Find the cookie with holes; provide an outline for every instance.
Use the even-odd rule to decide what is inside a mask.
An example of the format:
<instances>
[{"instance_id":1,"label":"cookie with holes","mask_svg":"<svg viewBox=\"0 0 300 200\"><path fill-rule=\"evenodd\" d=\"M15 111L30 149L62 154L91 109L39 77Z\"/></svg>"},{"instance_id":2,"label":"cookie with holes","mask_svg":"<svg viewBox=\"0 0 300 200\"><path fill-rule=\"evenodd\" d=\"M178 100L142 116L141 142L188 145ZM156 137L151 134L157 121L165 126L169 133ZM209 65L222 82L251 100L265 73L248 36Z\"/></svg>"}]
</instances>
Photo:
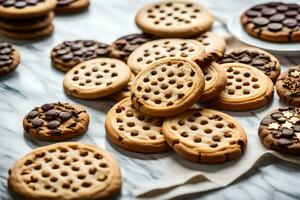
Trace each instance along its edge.
<instances>
[{"instance_id":1,"label":"cookie with holes","mask_svg":"<svg viewBox=\"0 0 300 200\"><path fill-rule=\"evenodd\" d=\"M252 7L244 12L241 17L241 21L242 25L247 33L253 36L267 41L277 42L300 41L300 5L295 3L269 2L270 3L259 4Z\"/></svg>"},{"instance_id":2,"label":"cookie with holes","mask_svg":"<svg viewBox=\"0 0 300 200\"><path fill-rule=\"evenodd\" d=\"M173 58L167 58L155 62L141 72L136 77L135 82L133 82L131 89L131 99L134 107L139 111L148 115L153 116L163 117L175 115L186 110L198 101L203 93L205 82L203 73L197 64L187 59Z\"/></svg>"},{"instance_id":3,"label":"cookie with holes","mask_svg":"<svg viewBox=\"0 0 300 200\"><path fill-rule=\"evenodd\" d=\"M153 37L147 34L141 33L143 34L130 34L119 38L110 45L110 55L111 57L123 60L125 62L127 62L129 55L137 48L143 44L149 41L153 40Z\"/></svg>"},{"instance_id":4,"label":"cookie with holes","mask_svg":"<svg viewBox=\"0 0 300 200\"><path fill-rule=\"evenodd\" d=\"M224 113L218 111L207 109L190 109L187 111L174 117L168 118L164 121L162 130L168 143L175 151L179 155L194 162L205 163L221 163L238 158L242 154L246 147L247 143L247 137L245 131L235 119Z\"/></svg>"},{"instance_id":5,"label":"cookie with holes","mask_svg":"<svg viewBox=\"0 0 300 200\"><path fill-rule=\"evenodd\" d=\"M68 14L80 12L85 10L89 7L90 1L88 0L57 0L57 5L55 11L56 12L62 14Z\"/></svg>"},{"instance_id":6,"label":"cookie with holes","mask_svg":"<svg viewBox=\"0 0 300 200\"><path fill-rule=\"evenodd\" d=\"M288 70L284 72L280 75L278 80L276 83L276 89L277 93L282 101L289 105L300 107L300 65L293 67Z\"/></svg>"},{"instance_id":7,"label":"cookie with holes","mask_svg":"<svg viewBox=\"0 0 300 200\"><path fill-rule=\"evenodd\" d=\"M20 62L20 55L18 51L15 47L10 44L6 42L0 41L0 76L7 74L15 70L19 64Z\"/></svg>"},{"instance_id":8,"label":"cookie with holes","mask_svg":"<svg viewBox=\"0 0 300 200\"><path fill-rule=\"evenodd\" d=\"M104 57L108 57L109 54L108 45L103 43L92 40L76 40L72 41L65 41L60 44L59 44L52 49L51 54L51 58L53 66L62 71L67 71L82 62L97 58Z\"/></svg>"},{"instance_id":9,"label":"cookie with holes","mask_svg":"<svg viewBox=\"0 0 300 200\"><path fill-rule=\"evenodd\" d=\"M64 87L66 93L74 97L85 99L94 99L102 97L108 96L119 91L125 87L129 81L131 73L129 67L123 62L119 60L111 58L97 58L82 63L73 68L69 71L65 75L63 83Z\"/></svg>"},{"instance_id":10,"label":"cookie with holes","mask_svg":"<svg viewBox=\"0 0 300 200\"><path fill-rule=\"evenodd\" d=\"M169 1L162 1L150 4L147 5L140 9L136 16L135 20L137 25L143 32L160 37L179 38L186 38L197 35L206 31L212 27L213 21L213 17L209 11L201 5L196 3L197 2L178 0L173 1L167 0Z\"/></svg>"},{"instance_id":11,"label":"cookie with holes","mask_svg":"<svg viewBox=\"0 0 300 200\"><path fill-rule=\"evenodd\" d=\"M258 132L263 144L268 148L279 152L284 153L296 155L300 155L300 108L292 107L285 107L283 108L279 108L274 110L264 117L261 122L259 127Z\"/></svg>"},{"instance_id":12,"label":"cookie with holes","mask_svg":"<svg viewBox=\"0 0 300 200\"><path fill-rule=\"evenodd\" d=\"M202 55L205 51L203 45L199 42L195 40L189 39L161 39L157 40L153 40L142 45L133 51L130 55L127 63L130 68L134 74L137 74L148 66L155 61L162 59L162 58L171 57L175 58L176 57L190 59Z\"/></svg>"},{"instance_id":13,"label":"cookie with holes","mask_svg":"<svg viewBox=\"0 0 300 200\"><path fill-rule=\"evenodd\" d=\"M280 64L278 59L273 55L265 51L258 48L250 47L243 47L243 48L231 50L232 51L225 52L224 56L217 62L221 64L227 63L231 63L235 62L240 63L247 64L260 70L266 75L275 83L277 79L280 74Z\"/></svg>"},{"instance_id":14,"label":"cookie with holes","mask_svg":"<svg viewBox=\"0 0 300 200\"><path fill-rule=\"evenodd\" d=\"M206 32L195 38L195 40L199 41L204 47L205 48L205 52L207 53L216 51L221 53L222 54L224 53L226 45L225 40L224 38L212 32Z\"/></svg>"},{"instance_id":15,"label":"cookie with holes","mask_svg":"<svg viewBox=\"0 0 300 200\"><path fill-rule=\"evenodd\" d=\"M35 200L39 199L56 200L90 200L111 199L119 193L121 189L121 174L119 165L117 161L111 154L100 148L93 145L84 144L76 142L64 142L37 148L29 153L16 162L9 171L8 186L13 196L23 200Z\"/></svg>"},{"instance_id":16,"label":"cookie with holes","mask_svg":"<svg viewBox=\"0 0 300 200\"><path fill-rule=\"evenodd\" d=\"M3 0L1 1L0 2L0 17L7 18L13 18L17 19L32 18L39 17L47 14L52 11L56 7L57 1L55 0Z\"/></svg>"},{"instance_id":17,"label":"cookie with holes","mask_svg":"<svg viewBox=\"0 0 300 200\"><path fill-rule=\"evenodd\" d=\"M89 123L89 116L85 109L80 106L67 103L59 103L55 103L45 104L39 107L36 107L25 116L23 120L23 125L26 135L32 138L40 140L51 141L59 141L75 137L82 134L87 130Z\"/></svg>"},{"instance_id":18,"label":"cookie with holes","mask_svg":"<svg viewBox=\"0 0 300 200\"><path fill-rule=\"evenodd\" d=\"M220 109L236 111L242 111L255 109L260 108L264 106L272 100L274 91L274 86L272 82L264 73L257 69L249 65L238 63L227 63L220 66L224 69L227 76L227 84L224 91L221 92L217 97L207 103L213 106Z\"/></svg>"},{"instance_id":19,"label":"cookie with holes","mask_svg":"<svg viewBox=\"0 0 300 200\"><path fill-rule=\"evenodd\" d=\"M109 96L109 98L116 101L120 101L126 98L131 96L131 86L135 79L135 76L132 72L130 78L130 79L126 86L121 90Z\"/></svg>"},{"instance_id":20,"label":"cookie with holes","mask_svg":"<svg viewBox=\"0 0 300 200\"><path fill-rule=\"evenodd\" d=\"M158 117L152 117L144 114L136 110L133 106L130 98L126 98L116 104L108 113L106 117L105 126L108 138L115 144L120 147L130 151L144 153L154 153L163 152L169 150L169 146L166 142L161 130L163 121L163 119Z\"/></svg>"}]
</instances>

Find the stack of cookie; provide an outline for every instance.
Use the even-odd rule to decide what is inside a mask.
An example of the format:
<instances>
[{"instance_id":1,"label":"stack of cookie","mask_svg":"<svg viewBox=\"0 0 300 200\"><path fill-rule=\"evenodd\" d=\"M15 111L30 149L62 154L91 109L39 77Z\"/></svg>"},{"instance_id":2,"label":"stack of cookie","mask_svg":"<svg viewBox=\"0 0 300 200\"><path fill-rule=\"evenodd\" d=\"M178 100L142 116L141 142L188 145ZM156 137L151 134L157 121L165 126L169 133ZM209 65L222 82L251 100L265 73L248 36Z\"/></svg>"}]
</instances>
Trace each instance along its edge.
<instances>
[{"instance_id":1,"label":"stack of cookie","mask_svg":"<svg viewBox=\"0 0 300 200\"><path fill-rule=\"evenodd\" d=\"M56 4L56 0L22 0L14 1L8 0L0 1L0 26L1 32L4 36L15 39L22 40L28 40L40 38L49 35L53 32L54 28L52 21L54 17L54 11Z\"/></svg>"}]
</instances>

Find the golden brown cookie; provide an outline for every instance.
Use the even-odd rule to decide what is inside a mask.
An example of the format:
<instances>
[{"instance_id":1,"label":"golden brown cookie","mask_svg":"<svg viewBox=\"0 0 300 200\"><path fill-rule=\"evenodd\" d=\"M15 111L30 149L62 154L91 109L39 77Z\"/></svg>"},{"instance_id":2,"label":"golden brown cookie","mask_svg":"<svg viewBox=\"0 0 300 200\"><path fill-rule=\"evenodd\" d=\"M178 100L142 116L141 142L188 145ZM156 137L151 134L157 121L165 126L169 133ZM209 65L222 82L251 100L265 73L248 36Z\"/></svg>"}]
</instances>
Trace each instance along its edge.
<instances>
[{"instance_id":1,"label":"golden brown cookie","mask_svg":"<svg viewBox=\"0 0 300 200\"><path fill-rule=\"evenodd\" d=\"M291 154L296 155L300 155L300 109L293 107L286 107L282 108L276 109L271 112L265 117L261 121L258 132L261 139L263 143L267 148L283 153Z\"/></svg>"},{"instance_id":2,"label":"golden brown cookie","mask_svg":"<svg viewBox=\"0 0 300 200\"><path fill-rule=\"evenodd\" d=\"M161 1L149 4L140 9L136 16L135 20L137 25L143 32L160 37L179 38L186 38L197 35L206 31L212 27L213 21L213 17L209 11L201 5L196 3L192 1L176 0Z\"/></svg>"},{"instance_id":3,"label":"golden brown cookie","mask_svg":"<svg viewBox=\"0 0 300 200\"><path fill-rule=\"evenodd\" d=\"M73 13L80 12L87 9L89 7L90 1L88 0L57 0L57 5L55 11L56 12L62 14L68 14Z\"/></svg>"},{"instance_id":4,"label":"golden brown cookie","mask_svg":"<svg viewBox=\"0 0 300 200\"><path fill-rule=\"evenodd\" d=\"M221 64L227 63L231 63L235 62L240 63L247 64L260 70L266 75L275 83L277 79L280 74L280 64L278 59L273 55L265 51L258 48L252 47L245 47L237 49L236 49L226 52L225 53L223 57L217 62Z\"/></svg>"},{"instance_id":5,"label":"golden brown cookie","mask_svg":"<svg viewBox=\"0 0 300 200\"><path fill-rule=\"evenodd\" d=\"M4 75L15 70L19 64L20 62L20 55L18 51L15 47L10 44L6 42L0 41L0 76Z\"/></svg>"},{"instance_id":6,"label":"golden brown cookie","mask_svg":"<svg viewBox=\"0 0 300 200\"><path fill-rule=\"evenodd\" d=\"M126 86L129 81L131 72L128 66L123 62L119 60L111 58L99 58L86 61L74 67L69 71L65 75L63 84L66 93L72 96L84 99L94 99L110 95L114 93L119 91Z\"/></svg>"},{"instance_id":7,"label":"golden brown cookie","mask_svg":"<svg viewBox=\"0 0 300 200\"><path fill-rule=\"evenodd\" d=\"M23 120L23 126L26 133L29 137L40 140L53 141L59 141L75 137L82 134L87 130L89 123L89 116L85 110L80 106L67 103L59 103L55 103L45 104L40 107L36 107L25 116Z\"/></svg>"},{"instance_id":8,"label":"golden brown cookie","mask_svg":"<svg viewBox=\"0 0 300 200\"><path fill-rule=\"evenodd\" d=\"M251 35L258 38L269 41L274 42L300 41L300 5L295 3L271 2L269 3L259 4L252 7L243 13L241 17L241 22L246 32Z\"/></svg>"},{"instance_id":9,"label":"golden brown cookie","mask_svg":"<svg viewBox=\"0 0 300 200\"><path fill-rule=\"evenodd\" d=\"M130 78L130 79L126 86L121 90L109 96L109 98L116 101L120 101L126 98L131 96L131 86L133 82L134 80L135 82L135 76L132 72Z\"/></svg>"},{"instance_id":10,"label":"golden brown cookie","mask_svg":"<svg viewBox=\"0 0 300 200\"><path fill-rule=\"evenodd\" d=\"M57 45L52 49L51 54L51 58L53 66L60 70L65 71L67 71L82 62L97 58L104 57L108 57L109 53L108 45L97 41L91 40L75 40L71 41L65 41Z\"/></svg>"},{"instance_id":11,"label":"golden brown cookie","mask_svg":"<svg viewBox=\"0 0 300 200\"><path fill-rule=\"evenodd\" d=\"M130 55L127 63L130 68L134 74L138 74L142 70L144 69L152 63L157 60L168 57L177 57L191 59L200 55L205 52L203 45L199 42L195 40L189 39L161 39L148 42L142 45L133 51Z\"/></svg>"},{"instance_id":12,"label":"golden brown cookie","mask_svg":"<svg viewBox=\"0 0 300 200\"><path fill-rule=\"evenodd\" d=\"M154 117L147 116L133 108L130 98L126 98L116 104L107 114L106 119L105 126L108 138L114 143L122 148L126 149L130 151L138 152L143 153L154 153L163 152L169 149L161 130L162 126L163 120L162 118Z\"/></svg>"},{"instance_id":13,"label":"golden brown cookie","mask_svg":"<svg viewBox=\"0 0 300 200\"><path fill-rule=\"evenodd\" d=\"M199 41L204 47L205 48L205 52L207 53L216 51L221 53L222 54L224 53L226 45L225 39L222 37L212 32L206 32L195 38L195 40Z\"/></svg>"},{"instance_id":14,"label":"golden brown cookie","mask_svg":"<svg viewBox=\"0 0 300 200\"><path fill-rule=\"evenodd\" d=\"M220 66L225 70L227 77L227 85L224 91L223 91L215 98L208 102L209 104L214 106L217 108L226 110L239 111L250 110L260 108L266 105L273 98L274 86L271 80L259 70L249 65L238 63L227 63Z\"/></svg>"},{"instance_id":15,"label":"golden brown cookie","mask_svg":"<svg viewBox=\"0 0 300 200\"><path fill-rule=\"evenodd\" d=\"M137 110L148 115L161 117L170 116L183 112L198 101L203 93L204 87L204 76L200 68L193 62L189 60L180 58L167 58L155 62L141 72L136 77L135 82L133 82L131 89L131 97L133 105Z\"/></svg>"},{"instance_id":16,"label":"golden brown cookie","mask_svg":"<svg viewBox=\"0 0 300 200\"><path fill-rule=\"evenodd\" d=\"M289 105L300 107L300 65L299 65L289 69L289 70L282 73L279 77L276 83L276 89L277 93L282 101Z\"/></svg>"},{"instance_id":17,"label":"golden brown cookie","mask_svg":"<svg viewBox=\"0 0 300 200\"><path fill-rule=\"evenodd\" d=\"M57 1L55 0L7 0L3 0L1 1L0 2L0 17L9 18L23 19L26 18L33 18L45 15L52 11L56 6Z\"/></svg>"},{"instance_id":18,"label":"golden brown cookie","mask_svg":"<svg viewBox=\"0 0 300 200\"><path fill-rule=\"evenodd\" d=\"M93 145L82 144L77 142L64 142L38 148L29 153L16 162L13 167L9 170L9 174L8 185L11 192L20 199L25 200L74 200L98 200L111 199L119 193L121 189L121 174L119 165L116 159L109 153Z\"/></svg>"},{"instance_id":19,"label":"golden brown cookie","mask_svg":"<svg viewBox=\"0 0 300 200\"><path fill-rule=\"evenodd\" d=\"M246 148L247 138L245 131L235 119L224 113L218 111L207 109L191 109L183 113L174 117L168 118L164 121L162 130L169 145L174 149L176 153L185 158L194 162L205 163L221 163L235 159L241 155Z\"/></svg>"}]
</instances>

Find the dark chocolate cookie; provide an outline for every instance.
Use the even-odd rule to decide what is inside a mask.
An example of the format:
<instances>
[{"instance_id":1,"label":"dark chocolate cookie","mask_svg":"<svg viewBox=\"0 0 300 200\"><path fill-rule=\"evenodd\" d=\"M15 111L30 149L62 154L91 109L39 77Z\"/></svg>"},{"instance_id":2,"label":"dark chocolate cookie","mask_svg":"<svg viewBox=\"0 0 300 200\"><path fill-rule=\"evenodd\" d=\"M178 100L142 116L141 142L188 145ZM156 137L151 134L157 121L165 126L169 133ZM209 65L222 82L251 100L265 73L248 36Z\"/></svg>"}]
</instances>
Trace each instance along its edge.
<instances>
[{"instance_id":1,"label":"dark chocolate cookie","mask_svg":"<svg viewBox=\"0 0 300 200\"><path fill-rule=\"evenodd\" d=\"M251 35L268 41L277 42L300 41L300 4L291 3L271 2L268 3L256 5L245 11L241 17L241 22L246 32Z\"/></svg>"},{"instance_id":2,"label":"dark chocolate cookie","mask_svg":"<svg viewBox=\"0 0 300 200\"><path fill-rule=\"evenodd\" d=\"M1 42L0 40L0 76L8 73L16 69L20 62L20 57L19 53L15 47L14 47L10 44L6 42Z\"/></svg>"},{"instance_id":3,"label":"dark chocolate cookie","mask_svg":"<svg viewBox=\"0 0 300 200\"><path fill-rule=\"evenodd\" d=\"M58 141L68 139L84 133L87 129L89 122L89 116L85 110L81 106L74 105L67 103L62 103L58 102L58 103L45 104L40 107L37 107L27 114L23 120L23 126L25 131L27 135L35 139L41 140L52 141Z\"/></svg>"},{"instance_id":4,"label":"dark chocolate cookie","mask_svg":"<svg viewBox=\"0 0 300 200\"><path fill-rule=\"evenodd\" d=\"M289 154L300 155L300 108L290 107L275 109L264 118L262 120L260 124L258 132L261 139L263 143L267 148L280 152Z\"/></svg>"},{"instance_id":5,"label":"dark chocolate cookie","mask_svg":"<svg viewBox=\"0 0 300 200\"><path fill-rule=\"evenodd\" d=\"M77 40L73 41L66 41L60 44L53 48L51 52L51 57L53 65L58 69L59 69L63 71L67 71L69 70L81 62L97 58L103 57L107 57L109 56L109 52L108 45L103 43L98 42L93 40Z\"/></svg>"}]
</instances>

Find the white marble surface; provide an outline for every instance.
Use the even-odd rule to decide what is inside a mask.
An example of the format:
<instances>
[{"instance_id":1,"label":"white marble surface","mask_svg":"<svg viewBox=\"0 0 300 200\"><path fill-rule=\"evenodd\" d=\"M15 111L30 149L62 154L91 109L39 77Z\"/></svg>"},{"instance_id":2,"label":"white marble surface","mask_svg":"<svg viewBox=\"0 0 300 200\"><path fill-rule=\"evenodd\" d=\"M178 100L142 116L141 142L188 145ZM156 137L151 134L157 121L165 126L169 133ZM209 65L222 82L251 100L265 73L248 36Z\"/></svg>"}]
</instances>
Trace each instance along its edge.
<instances>
[{"instance_id":1,"label":"white marble surface","mask_svg":"<svg viewBox=\"0 0 300 200\"><path fill-rule=\"evenodd\" d=\"M118 37L126 34L139 32L134 23L134 16L138 8L150 0L93 0L89 11L81 14L69 16L57 16L54 21L56 29L54 35L44 40L33 42L20 42L14 41L21 53L21 63L16 72L0 78L0 200L7 200L12 199L7 191L7 172L14 162L32 149L45 144L29 140L23 136L22 117L35 106L48 102L65 101L79 103L86 107L91 117L91 123L87 134L83 137L74 139L82 142L95 144L116 154L120 162L123 175L123 188L119 199L135 199L134 191L147 183L157 181L167 169L157 165L157 159L168 156L177 157L173 152L146 156L141 154L131 154L113 146L107 142L103 123L106 114L113 102L106 100L84 101L71 98L64 94L62 86L63 73L51 67L49 54L52 47L64 40L81 39L94 39L104 42L109 43ZM300 175L299 166L272 159L261 163L256 169L226 188L207 192L181 196L176 199L244 199L300 199L299 182ZM215 14L220 21L215 23L214 31L229 36L225 29L224 22L234 13L251 5L263 1L257 0L201 0L201 2ZM243 125L250 130L255 130L260 120L270 107L251 112L242 113L244 120ZM300 63L300 58L279 56L284 71L289 66ZM272 106L278 103L278 99L275 93L275 99ZM257 134L252 132L250 134Z\"/></svg>"}]
</instances>

